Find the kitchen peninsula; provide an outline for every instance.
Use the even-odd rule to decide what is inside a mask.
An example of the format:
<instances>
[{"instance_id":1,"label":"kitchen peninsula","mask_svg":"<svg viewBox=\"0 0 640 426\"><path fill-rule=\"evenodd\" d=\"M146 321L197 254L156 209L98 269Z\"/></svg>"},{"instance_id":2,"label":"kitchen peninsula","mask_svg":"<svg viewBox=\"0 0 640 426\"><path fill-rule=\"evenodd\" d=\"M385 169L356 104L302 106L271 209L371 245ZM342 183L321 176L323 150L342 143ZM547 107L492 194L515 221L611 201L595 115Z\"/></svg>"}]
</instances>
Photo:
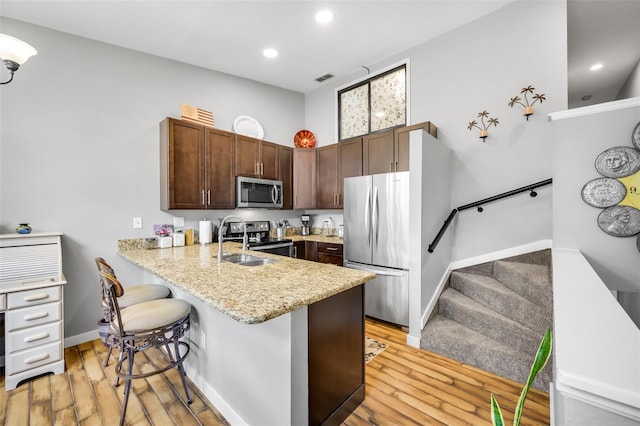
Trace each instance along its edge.
<instances>
[{"instance_id":1,"label":"kitchen peninsula","mask_svg":"<svg viewBox=\"0 0 640 426\"><path fill-rule=\"evenodd\" d=\"M227 262L217 263L217 244L200 245L151 250L137 248L127 240L119 242L119 255L145 269L145 282L163 283L171 288L173 296L187 301L192 305L191 326L188 337L191 348L187 361L187 374L231 424L270 425L301 425L339 422L364 399L364 283L375 277L371 273L318 263L261 253L260 257L275 258L277 262L259 266L243 266ZM225 242L224 252L252 254L257 253L241 250L238 243Z\"/></svg>"}]
</instances>

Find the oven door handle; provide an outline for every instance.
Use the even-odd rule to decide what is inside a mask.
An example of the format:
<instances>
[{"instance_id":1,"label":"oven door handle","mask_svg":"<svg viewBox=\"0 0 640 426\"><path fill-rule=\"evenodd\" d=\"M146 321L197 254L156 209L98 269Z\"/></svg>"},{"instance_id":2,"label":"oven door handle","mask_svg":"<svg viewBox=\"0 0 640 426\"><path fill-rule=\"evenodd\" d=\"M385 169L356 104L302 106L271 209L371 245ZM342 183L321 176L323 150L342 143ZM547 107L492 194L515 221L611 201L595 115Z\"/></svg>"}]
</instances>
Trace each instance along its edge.
<instances>
[{"instance_id":1,"label":"oven door handle","mask_svg":"<svg viewBox=\"0 0 640 426\"><path fill-rule=\"evenodd\" d=\"M258 246L250 247L249 250L258 251L259 251L278 248L283 248L292 246L293 244L292 242L289 242L285 243L279 243L271 244L263 246Z\"/></svg>"}]
</instances>

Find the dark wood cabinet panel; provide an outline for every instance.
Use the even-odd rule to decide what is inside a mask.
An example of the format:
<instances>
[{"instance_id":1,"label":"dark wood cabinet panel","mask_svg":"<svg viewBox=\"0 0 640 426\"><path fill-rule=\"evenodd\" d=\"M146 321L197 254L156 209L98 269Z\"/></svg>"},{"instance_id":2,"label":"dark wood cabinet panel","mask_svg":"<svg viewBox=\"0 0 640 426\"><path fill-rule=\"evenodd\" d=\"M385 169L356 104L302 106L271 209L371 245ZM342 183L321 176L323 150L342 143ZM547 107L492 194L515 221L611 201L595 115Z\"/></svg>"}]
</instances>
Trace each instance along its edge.
<instances>
[{"instance_id":1,"label":"dark wood cabinet panel","mask_svg":"<svg viewBox=\"0 0 640 426\"><path fill-rule=\"evenodd\" d=\"M295 241L293 244L293 255L292 257L299 259L306 260L305 241Z\"/></svg>"},{"instance_id":2,"label":"dark wood cabinet panel","mask_svg":"<svg viewBox=\"0 0 640 426\"><path fill-rule=\"evenodd\" d=\"M320 209L328 209L337 208L338 202L337 198L338 176L338 144L324 146L316 149L317 163L317 177L316 200L316 207Z\"/></svg>"},{"instance_id":3,"label":"dark wood cabinet panel","mask_svg":"<svg viewBox=\"0 0 640 426\"><path fill-rule=\"evenodd\" d=\"M311 241L305 241L305 260L316 261L317 261L317 242Z\"/></svg>"},{"instance_id":4,"label":"dark wood cabinet panel","mask_svg":"<svg viewBox=\"0 0 640 426\"><path fill-rule=\"evenodd\" d=\"M255 177L259 176L258 164L259 160L259 146L260 140L242 135L236 135L235 158L235 163L236 175L239 176Z\"/></svg>"},{"instance_id":5,"label":"dark wood cabinet panel","mask_svg":"<svg viewBox=\"0 0 640 426\"><path fill-rule=\"evenodd\" d=\"M309 425L318 425L322 424L339 425L364 399L364 286L360 285L309 306L308 311Z\"/></svg>"},{"instance_id":6,"label":"dark wood cabinet panel","mask_svg":"<svg viewBox=\"0 0 640 426\"><path fill-rule=\"evenodd\" d=\"M266 179L278 180L278 144L265 141L260 141L259 146L259 156L258 160L259 166L260 177Z\"/></svg>"},{"instance_id":7,"label":"dark wood cabinet panel","mask_svg":"<svg viewBox=\"0 0 640 426\"><path fill-rule=\"evenodd\" d=\"M394 131L387 131L385 132L371 134L363 137L363 171L365 175L394 172L396 165L394 155Z\"/></svg>"},{"instance_id":8,"label":"dark wood cabinet panel","mask_svg":"<svg viewBox=\"0 0 640 426\"><path fill-rule=\"evenodd\" d=\"M282 196L283 200L283 205L282 209L287 210L293 209L293 148L277 145L278 153L277 152L278 165L278 172L277 179L283 182L282 188L283 194Z\"/></svg>"},{"instance_id":9,"label":"dark wood cabinet panel","mask_svg":"<svg viewBox=\"0 0 640 426\"><path fill-rule=\"evenodd\" d=\"M343 266L343 245L341 244L318 242L317 245L317 261L321 263L334 264L334 265Z\"/></svg>"},{"instance_id":10,"label":"dark wood cabinet panel","mask_svg":"<svg viewBox=\"0 0 640 426\"><path fill-rule=\"evenodd\" d=\"M362 161L363 157L362 138L355 138L338 143L339 169L337 193L337 208L343 208L344 178L359 176L363 176L363 168Z\"/></svg>"},{"instance_id":11,"label":"dark wood cabinet panel","mask_svg":"<svg viewBox=\"0 0 640 426\"><path fill-rule=\"evenodd\" d=\"M313 148L295 148L293 151L293 209L312 209L316 208L316 150Z\"/></svg>"},{"instance_id":12,"label":"dark wood cabinet panel","mask_svg":"<svg viewBox=\"0 0 640 426\"><path fill-rule=\"evenodd\" d=\"M233 164L234 134L205 126L174 119L168 118L160 122L160 147L161 209L202 209L215 208L226 209L235 207L234 175Z\"/></svg>"},{"instance_id":13,"label":"dark wood cabinet panel","mask_svg":"<svg viewBox=\"0 0 640 426\"><path fill-rule=\"evenodd\" d=\"M205 189L206 199L206 208L217 209L231 209L235 208L235 184L234 161L235 134L221 130L207 127L205 138L205 167L206 185Z\"/></svg>"},{"instance_id":14,"label":"dark wood cabinet panel","mask_svg":"<svg viewBox=\"0 0 640 426\"><path fill-rule=\"evenodd\" d=\"M422 129L430 133L432 136L437 137L437 130L436 126L429 122L425 122L414 125L395 129L394 134L394 138L395 142L394 147L395 171L401 172L410 170L409 161L409 146L410 132L418 129Z\"/></svg>"},{"instance_id":15,"label":"dark wood cabinet panel","mask_svg":"<svg viewBox=\"0 0 640 426\"><path fill-rule=\"evenodd\" d=\"M278 145L274 143L268 142L242 135L236 135L235 160L236 176L259 177L267 179L277 179L278 173Z\"/></svg>"}]
</instances>

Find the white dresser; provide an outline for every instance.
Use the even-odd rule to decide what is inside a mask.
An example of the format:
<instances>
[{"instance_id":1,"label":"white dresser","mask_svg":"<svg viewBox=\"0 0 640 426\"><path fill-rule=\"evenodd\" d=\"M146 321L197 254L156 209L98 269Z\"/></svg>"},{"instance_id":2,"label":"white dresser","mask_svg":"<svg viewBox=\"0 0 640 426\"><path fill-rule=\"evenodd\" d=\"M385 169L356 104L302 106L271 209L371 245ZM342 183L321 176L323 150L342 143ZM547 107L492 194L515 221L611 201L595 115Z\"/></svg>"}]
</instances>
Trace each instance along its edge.
<instances>
[{"instance_id":1,"label":"white dresser","mask_svg":"<svg viewBox=\"0 0 640 426\"><path fill-rule=\"evenodd\" d=\"M61 233L34 233L25 235L15 234L0 234L0 311L1 323L4 327L4 340L0 346L2 364L5 368L5 390L12 390L22 381L46 373L58 374L64 372L64 351L63 286L67 282L62 272Z\"/></svg>"}]
</instances>

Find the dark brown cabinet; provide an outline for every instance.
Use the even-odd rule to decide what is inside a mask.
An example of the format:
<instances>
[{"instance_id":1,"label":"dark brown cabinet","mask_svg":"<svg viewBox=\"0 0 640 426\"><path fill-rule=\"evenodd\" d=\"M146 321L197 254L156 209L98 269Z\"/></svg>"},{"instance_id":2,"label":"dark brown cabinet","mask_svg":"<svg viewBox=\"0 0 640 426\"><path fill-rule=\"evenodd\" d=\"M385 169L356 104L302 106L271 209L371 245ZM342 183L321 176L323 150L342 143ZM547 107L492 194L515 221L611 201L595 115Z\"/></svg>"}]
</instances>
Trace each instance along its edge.
<instances>
[{"instance_id":1,"label":"dark brown cabinet","mask_svg":"<svg viewBox=\"0 0 640 426\"><path fill-rule=\"evenodd\" d=\"M362 175L362 138L355 138L338 143L321 147L316 149L317 161L317 171L316 208L321 209L339 209L343 207L343 179L349 177L358 176Z\"/></svg>"},{"instance_id":2,"label":"dark brown cabinet","mask_svg":"<svg viewBox=\"0 0 640 426\"><path fill-rule=\"evenodd\" d=\"M293 148L280 145L277 145L278 173L278 180L282 181L282 193L283 204L282 209L287 210L293 209Z\"/></svg>"},{"instance_id":3,"label":"dark brown cabinet","mask_svg":"<svg viewBox=\"0 0 640 426\"><path fill-rule=\"evenodd\" d=\"M240 176L257 177L276 180L278 176L278 145L273 143L257 139L242 135L236 135L235 158L236 175Z\"/></svg>"},{"instance_id":4,"label":"dark brown cabinet","mask_svg":"<svg viewBox=\"0 0 640 426\"><path fill-rule=\"evenodd\" d=\"M293 151L293 209L312 209L316 208L316 149L312 148L295 148Z\"/></svg>"},{"instance_id":5,"label":"dark brown cabinet","mask_svg":"<svg viewBox=\"0 0 640 426\"><path fill-rule=\"evenodd\" d=\"M235 209L234 167L233 168L235 134L221 130L189 122L168 118L160 122L160 147L161 209Z\"/></svg>"},{"instance_id":6,"label":"dark brown cabinet","mask_svg":"<svg viewBox=\"0 0 640 426\"><path fill-rule=\"evenodd\" d=\"M321 263L332 264L340 266L344 265L343 264L343 244L319 242L317 244L317 261Z\"/></svg>"},{"instance_id":7,"label":"dark brown cabinet","mask_svg":"<svg viewBox=\"0 0 640 426\"><path fill-rule=\"evenodd\" d=\"M395 158L394 131L388 131L384 132L372 134L363 137L363 174L367 175L392 172L397 171L397 162Z\"/></svg>"}]
</instances>

